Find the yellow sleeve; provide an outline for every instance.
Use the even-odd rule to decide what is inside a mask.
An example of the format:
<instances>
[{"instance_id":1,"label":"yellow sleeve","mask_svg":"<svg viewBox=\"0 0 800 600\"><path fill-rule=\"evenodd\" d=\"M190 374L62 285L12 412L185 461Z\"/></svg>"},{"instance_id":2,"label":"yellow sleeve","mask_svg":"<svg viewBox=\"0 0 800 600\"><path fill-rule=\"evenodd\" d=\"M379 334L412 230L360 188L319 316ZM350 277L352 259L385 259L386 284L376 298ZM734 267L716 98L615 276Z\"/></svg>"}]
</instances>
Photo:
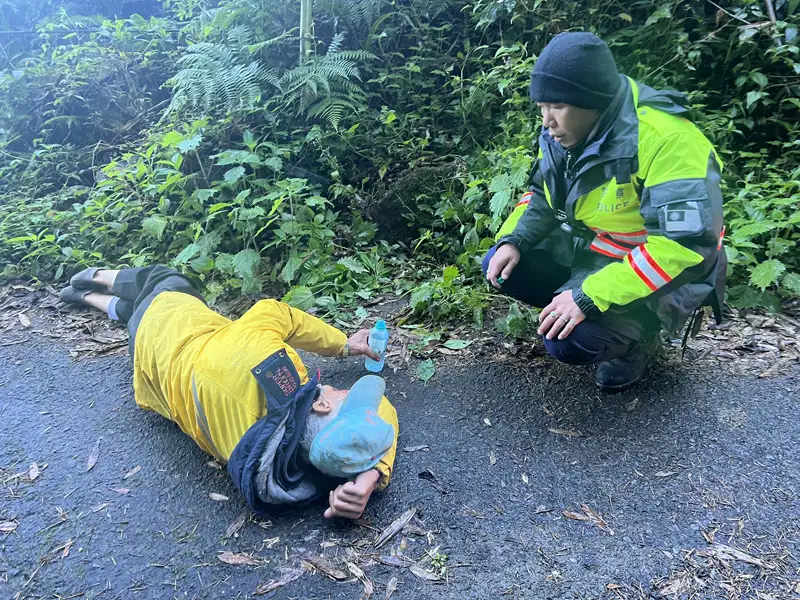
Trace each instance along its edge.
<instances>
[{"instance_id":1,"label":"yellow sleeve","mask_svg":"<svg viewBox=\"0 0 800 600\"><path fill-rule=\"evenodd\" d=\"M378 408L378 416L391 425L394 430L394 441L392 446L381 459L375 468L380 472L380 478L376 490L383 490L388 486L391 476L392 470L396 455L399 430L399 425L396 410L386 397L383 397L381 403Z\"/></svg>"},{"instance_id":2,"label":"yellow sleeve","mask_svg":"<svg viewBox=\"0 0 800 600\"><path fill-rule=\"evenodd\" d=\"M346 335L336 328L311 315L280 301L271 299L259 301L238 320L250 325L274 331L277 336L291 347L311 352L325 356L341 356L347 339Z\"/></svg>"}]
</instances>

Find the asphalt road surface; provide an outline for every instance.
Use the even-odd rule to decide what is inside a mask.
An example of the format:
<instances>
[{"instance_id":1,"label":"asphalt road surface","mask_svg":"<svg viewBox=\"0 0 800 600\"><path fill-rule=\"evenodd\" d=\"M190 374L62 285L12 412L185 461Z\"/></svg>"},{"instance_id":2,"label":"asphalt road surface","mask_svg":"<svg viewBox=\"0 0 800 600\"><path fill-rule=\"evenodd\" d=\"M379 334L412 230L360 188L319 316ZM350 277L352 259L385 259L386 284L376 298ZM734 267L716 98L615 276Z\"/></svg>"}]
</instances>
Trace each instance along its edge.
<instances>
[{"instance_id":1,"label":"asphalt road surface","mask_svg":"<svg viewBox=\"0 0 800 600\"><path fill-rule=\"evenodd\" d=\"M400 415L401 434L394 478L388 490L371 501L362 526L322 519L323 505L247 522L231 537L225 535L246 507L223 470L208 465L209 459L171 423L134 406L128 357L71 359L66 347L34 335L27 343L0 346L0 598L251 598L271 581L295 579L260 597L322 599L371 597L404 599L523 598L756 598L765 600L800 597L800 385L797 370L776 378L722 374L712 367L683 366L672 356L636 389L613 397L597 394L590 370L571 370L546 360L498 361L484 355L442 364L426 386L407 371L387 372L388 392ZM344 387L365 373L360 360L309 360L322 368L325 380ZM371 546L377 533L412 506L419 510L408 529L377 551ZM326 555L339 582L302 563L309 553ZM244 556L252 565L225 564L223 551ZM225 495L229 501L213 501L209 494Z\"/></svg>"}]
</instances>

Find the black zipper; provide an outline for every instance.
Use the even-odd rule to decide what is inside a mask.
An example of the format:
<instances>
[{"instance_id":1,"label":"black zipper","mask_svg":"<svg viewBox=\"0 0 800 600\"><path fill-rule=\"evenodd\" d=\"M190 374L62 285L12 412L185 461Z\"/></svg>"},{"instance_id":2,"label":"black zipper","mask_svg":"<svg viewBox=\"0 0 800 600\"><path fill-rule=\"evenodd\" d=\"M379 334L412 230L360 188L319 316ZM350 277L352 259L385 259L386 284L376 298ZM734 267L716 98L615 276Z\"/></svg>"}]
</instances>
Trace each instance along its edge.
<instances>
[{"instance_id":1,"label":"black zipper","mask_svg":"<svg viewBox=\"0 0 800 600\"><path fill-rule=\"evenodd\" d=\"M567 149L566 154L565 179L569 181L572 177L572 164L573 156L571 151Z\"/></svg>"}]
</instances>

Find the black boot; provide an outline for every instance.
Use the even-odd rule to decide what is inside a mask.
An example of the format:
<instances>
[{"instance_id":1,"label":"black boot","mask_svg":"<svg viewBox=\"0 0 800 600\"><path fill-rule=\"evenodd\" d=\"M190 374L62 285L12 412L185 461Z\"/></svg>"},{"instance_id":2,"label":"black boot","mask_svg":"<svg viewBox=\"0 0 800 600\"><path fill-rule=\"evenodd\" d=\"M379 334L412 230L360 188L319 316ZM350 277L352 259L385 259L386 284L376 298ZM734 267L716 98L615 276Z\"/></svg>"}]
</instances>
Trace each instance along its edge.
<instances>
[{"instance_id":1,"label":"black boot","mask_svg":"<svg viewBox=\"0 0 800 600\"><path fill-rule=\"evenodd\" d=\"M596 376L596 383L603 392L618 392L628 388L641 379L645 372L648 362L658 348L660 337L658 332L649 335L644 339L632 345L625 355L600 364L597 369Z\"/></svg>"}]
</instances>

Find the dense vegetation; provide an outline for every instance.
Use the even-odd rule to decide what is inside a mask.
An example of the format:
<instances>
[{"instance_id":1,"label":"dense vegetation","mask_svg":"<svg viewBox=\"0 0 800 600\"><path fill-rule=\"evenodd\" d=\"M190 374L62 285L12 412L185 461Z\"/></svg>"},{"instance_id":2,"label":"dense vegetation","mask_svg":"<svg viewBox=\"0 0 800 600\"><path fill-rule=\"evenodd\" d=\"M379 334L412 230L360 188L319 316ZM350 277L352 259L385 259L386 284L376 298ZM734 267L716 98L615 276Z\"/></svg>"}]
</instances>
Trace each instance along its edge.
<instances>
[{"instance_id":1,"label":"dense vegetation","mask_svg":"<svg viewBox=\"0 0 800 600\"><path fill-rule=\"evenodd\" d=\"M479 277L479 258L493 242L493 235L526 183L539 124L527 96L529 73L538 53L554 32L588 28L608 40L623 72L656 87L671 87L690 93L703 131L715 142L726 164L727 250L731 265L729 299L735 306L778 308L781 301L800 295L800 118L799 0L640 1L448 0L317 0L310 36L300 37L300 0L169 0L120 5L103 0L73 4L68 11L47 0L0 2L0 269L4 278L63 279L81 265L166 262L200 276L212 298L224 292L285 294L296 305L345 314L380 291L408 292L417 315L481 320L489 296ZM138 14L119 13L134 5Z\"/></svg>"}]
</instances>

